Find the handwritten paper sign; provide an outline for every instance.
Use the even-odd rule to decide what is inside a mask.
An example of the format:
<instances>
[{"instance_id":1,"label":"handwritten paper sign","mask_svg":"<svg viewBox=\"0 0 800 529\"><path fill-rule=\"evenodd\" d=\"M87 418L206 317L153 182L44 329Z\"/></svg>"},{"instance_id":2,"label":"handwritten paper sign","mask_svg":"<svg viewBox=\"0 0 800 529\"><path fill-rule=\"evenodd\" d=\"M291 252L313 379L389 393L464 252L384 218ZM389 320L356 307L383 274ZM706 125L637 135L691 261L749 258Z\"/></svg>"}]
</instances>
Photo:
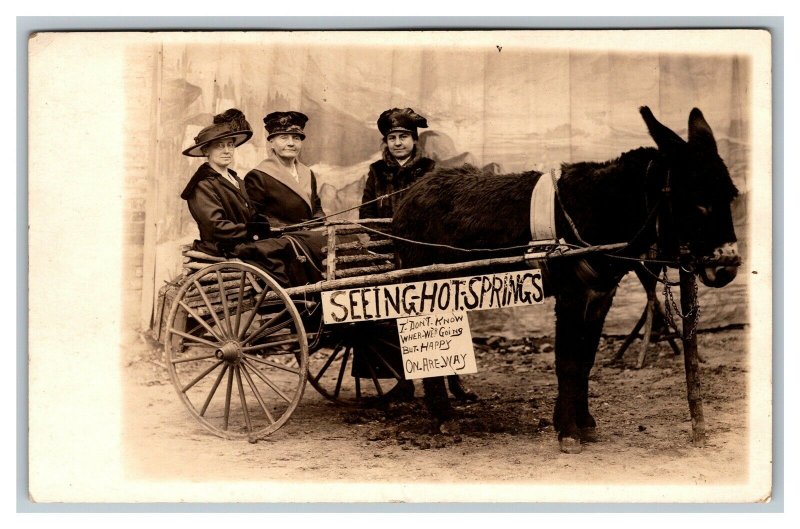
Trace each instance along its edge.
<instances>
[{"instance_id":1,"label":"handwritten paper sign","mask_svg":"<svg viewBox=\"0 0 800 529\"><path fill-rule=\"evenodd\" d=\"M541 272L538 268L524 271L471 276L466 277L328 291L322 293L324 321L329 324L407 317L412 316L530 305L544 303L544 292Z\"/></svg>"},{"instance_id":2,"label":"handwritten paper sign","mask_svg":"<svg viewBox=\"0 0 800 529\"><path fill-rule=\"evenodd\" d=\"M405 379L415 379L456 374L477 373L477 368L466 311L452 313L403 318L397 320Z\"/></svg>"}]
</instances>

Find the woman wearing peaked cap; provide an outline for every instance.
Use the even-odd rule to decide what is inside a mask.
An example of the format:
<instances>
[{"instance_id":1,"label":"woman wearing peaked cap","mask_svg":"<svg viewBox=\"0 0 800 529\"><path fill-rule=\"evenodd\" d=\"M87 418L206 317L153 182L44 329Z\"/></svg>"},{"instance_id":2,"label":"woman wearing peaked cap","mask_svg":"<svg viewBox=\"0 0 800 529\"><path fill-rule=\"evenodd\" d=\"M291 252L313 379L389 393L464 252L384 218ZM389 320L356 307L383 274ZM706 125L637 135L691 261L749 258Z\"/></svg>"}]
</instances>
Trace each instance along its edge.
<instances>
[{"instance_id":1,"label":"woman wearing peaked cap","mask_svg":"<svg viewBox=\"0 0 800 529\"><path fill-rule=\"evenodd\" d=\"M316 177L312 170L298 160L306 135L303 129L309 118L304 114L294 111L280 111L268 114L263 120L267 135L268 145L268 157L246 175L244 180L246 189L258 212L267 217L273 227L281 227L300 223L325 216L317 190ZM284 235L294 241L313 265L320 269L324 256L322 252L326 240L324 232L310 230L290 232Z\"/></svg>"},{"instance_id":2,"label":"woman wearing peaked cap","mask_svg":"<svg viewBox=\"0 0 800 529\"><path fill-rule=\"evenodd\" d=\"M235 149L249 140L253 133L243 113L237 109L230 109L214 117L213 123L201 130L194 140L195 144L182 152L189 157L206 157L207 161L197 169L180 196L187 201L190 212L199 227L200 239L194 242L194 249L215 255L239 258L263 269L285 287L317 280L313 269L298 265L295 245L284 237L271 238L269 220L258 213L246 190L245 184L230 167L234 158Z\"/></svg>"},{"instance_id":3,"label":"woman wearing peaked cap","mask_svg":"<svg viewBox=\"0 0 800 529\"><path fill-rule=\"evenodd\" d=\"M418 128L428 128L427 120L410 108L393 108L383 112L376 122L382 137L383 150L381 159L370 165L359 211L359 218L392 218L396 205L403 199L403 190L433 170L436 162L426 156L418 143ZM359 326L359 340L354 346L355 354L352 375L364 378L371 376L369 371L375 371L379 378L394 378L383 365L388 364L398 373L404 373L397 329L393 320L386 322L365 323ZM414 383L410 380L402 380L385 396L389 400L410 400L414 394ZM451 394L462 400L476 400L478 395L462 385L457 375L447 377ZM366 366L366 361L371 358L372 369ZM377 359L380 355L384 360Z\"/></svg>"}]
</instances>

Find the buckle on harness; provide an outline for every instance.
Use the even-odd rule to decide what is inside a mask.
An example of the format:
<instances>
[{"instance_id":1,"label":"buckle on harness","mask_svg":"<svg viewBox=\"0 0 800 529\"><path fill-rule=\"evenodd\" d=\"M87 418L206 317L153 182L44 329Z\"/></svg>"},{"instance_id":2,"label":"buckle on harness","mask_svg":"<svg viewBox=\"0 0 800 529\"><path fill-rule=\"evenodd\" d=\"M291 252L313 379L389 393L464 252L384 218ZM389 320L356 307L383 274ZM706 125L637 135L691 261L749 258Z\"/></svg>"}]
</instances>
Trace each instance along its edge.
<instances>
[{"instance_id":1,"label":"buckle on harness","mask_svg":"<svg viewBox=\"0 0 800 529\"><path fill-rule=\"evenodd\" d=\"M554 240L556 239L543 239L531 241L524 255L525 263L532 268L539 268L542 261L555 254L560 255L569 249L565 244L564 239Z\"/></svg>"}]
</instances>

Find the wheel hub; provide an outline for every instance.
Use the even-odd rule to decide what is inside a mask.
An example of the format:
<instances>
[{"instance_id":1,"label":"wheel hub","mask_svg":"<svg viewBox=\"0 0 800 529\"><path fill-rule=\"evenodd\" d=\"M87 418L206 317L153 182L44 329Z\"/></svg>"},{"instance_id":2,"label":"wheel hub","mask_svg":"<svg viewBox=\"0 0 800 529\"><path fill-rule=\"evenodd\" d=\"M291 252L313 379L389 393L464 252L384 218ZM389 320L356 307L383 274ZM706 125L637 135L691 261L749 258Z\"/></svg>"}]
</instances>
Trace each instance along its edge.
<instances>
[{"instance_id":1,"label":"wheel hub","mask_svg":"<svg viewBox=\"0 0 800 529\"><path fill-rule=\"evenodd\" d=\"M238 342L234 341L226 343L221 347L215 351L216 358L232 363L238 363L243 354Z\"/></svg>"}]
</instances>

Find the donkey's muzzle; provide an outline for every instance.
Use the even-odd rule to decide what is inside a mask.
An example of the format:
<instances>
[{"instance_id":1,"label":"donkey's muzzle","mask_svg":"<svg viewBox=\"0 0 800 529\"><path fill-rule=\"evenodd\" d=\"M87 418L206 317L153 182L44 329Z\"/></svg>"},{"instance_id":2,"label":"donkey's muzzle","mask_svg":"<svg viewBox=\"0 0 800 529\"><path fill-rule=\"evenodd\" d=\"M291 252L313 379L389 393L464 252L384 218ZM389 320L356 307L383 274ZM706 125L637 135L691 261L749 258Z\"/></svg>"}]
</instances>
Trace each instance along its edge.
<instances>
[{"instance_id":1,"label":"donkey's muzzle","mask_svg":"<svg viewBox=\"0 0 800 529\"><path fill-rule=\"evenodd\" d=\"M726 243L714 250L713 255L702 259L698 268L698 274L702 282L707 286L715 288L720 288L730 283L735 278L741 262L736 243Z\"/></svg>"}]
</instances>

